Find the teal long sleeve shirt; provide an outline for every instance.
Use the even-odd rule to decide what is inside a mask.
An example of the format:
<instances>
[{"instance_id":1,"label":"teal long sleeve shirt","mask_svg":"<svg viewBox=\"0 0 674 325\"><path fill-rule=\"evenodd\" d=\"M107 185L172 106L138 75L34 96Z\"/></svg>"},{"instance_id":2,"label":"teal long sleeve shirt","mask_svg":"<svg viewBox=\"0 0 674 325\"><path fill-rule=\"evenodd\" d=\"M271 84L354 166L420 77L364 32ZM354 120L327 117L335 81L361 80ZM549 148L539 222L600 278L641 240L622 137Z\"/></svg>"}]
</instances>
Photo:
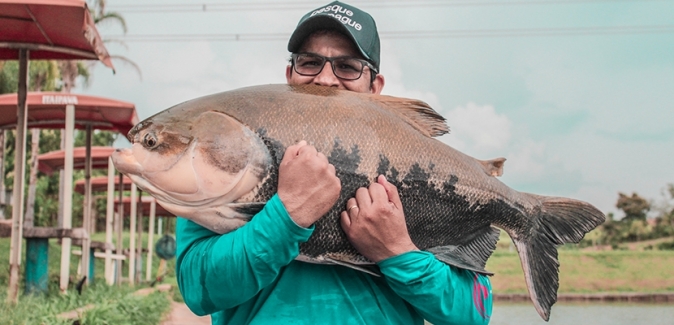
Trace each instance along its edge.
<instances>
[{"instance_id":1,"label":"teal long sleeve shirt","mask_svg":"<svg viewBox=\"0 0 674 325\"><path fill-rule=\"evenodd\" d=\"M430 253L419 251L410 252L389 258L378 263L383 276L377 277L341 266L311 264L293 260L299 255L299 245L310 237L314 228L303 228L295 224L288 214L278 196L274 196L250 222L235 231L222 235L216 234L186 219L178 218L177 229L177 270L178 284L186 304L197 315L211 314L212 324L424 324L424 319L434 324L487 324L491 315L492 304L491 285L486 276L448 266L438 260Z\"/></svg>"}]
</instances>

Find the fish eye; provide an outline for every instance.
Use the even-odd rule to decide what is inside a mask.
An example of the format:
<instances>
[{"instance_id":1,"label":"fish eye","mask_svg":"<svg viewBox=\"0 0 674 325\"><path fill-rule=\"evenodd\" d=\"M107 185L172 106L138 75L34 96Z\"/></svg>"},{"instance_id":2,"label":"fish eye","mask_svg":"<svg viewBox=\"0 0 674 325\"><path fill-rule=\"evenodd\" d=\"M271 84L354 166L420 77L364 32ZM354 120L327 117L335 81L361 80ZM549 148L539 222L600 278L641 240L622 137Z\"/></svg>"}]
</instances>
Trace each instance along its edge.
<instances>
[{"instance_id":1,"label":"fish eye","mask_svg":"<svg viewBox=\"0 0 674 325\"><path fill-rule=\"evenodd\" d=\"M156 137L152 134L151 133L147 133L144 137L142 143L143 146L149 149L151 149L155 147L158 143L158 141Z\"/></svg>"}]
</instances>

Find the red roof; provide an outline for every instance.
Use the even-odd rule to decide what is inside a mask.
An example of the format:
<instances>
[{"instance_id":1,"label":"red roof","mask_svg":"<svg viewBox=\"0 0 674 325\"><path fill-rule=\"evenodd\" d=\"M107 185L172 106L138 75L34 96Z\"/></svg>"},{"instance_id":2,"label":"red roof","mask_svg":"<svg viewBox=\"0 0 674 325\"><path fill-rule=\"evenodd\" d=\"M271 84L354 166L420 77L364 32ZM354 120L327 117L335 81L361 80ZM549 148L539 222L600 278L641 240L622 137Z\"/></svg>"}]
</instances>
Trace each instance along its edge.
<instances>
[{"instance_id":1,"label":"red roof","mask_svg":"<svg viewBox=\"0 0 674 325\"><path fill-rule=\"evenodd\" d=\"M90 123L94 129L118 131L124 135L139 121L134 104L132 103L95 96L54 92L28 92L26 102L28 108L27 112L28 128L65 128L65 106L71 104L75 106L75 128L83 129ZM16 128L17 118L17 93L0 95L0 128Z\"/></svg>"},{"instance_id":2,"label":"red roof","mask_svg":"<svg viewBox=\"0 0 674 325\"><path fill-rule=\"evenodd\" d=\"M60 169L64 169L65 153L64 149L43 154L38 155L38 170L48 175ZM95 146L91 148L92 164L92 169L107 169L109 160L108 159L116 149L112 147L99 147ZM73 169L85 169L85 163L86 147L75 147L73 154Z\"/></svg>"},{"instance_id":3,"label":"red roof","mask_svg":"<svg viewBox=\"0 0 674 325\"><path fill-rule=\"evenodd\" d=\"M149 196L141 196L142 204L142 216L149 216L150 210L150 203L157 200L153 197ZM171 217L176 216L165 209L157 202L156 207L155 216ZM131 197L124 197L123 199L124 209L124 213L125 217L129 216ZM119 200L115 198L115 211L118 212Z\"/></svg>"},{"instance_id":4,"label":"red roof","mask_svg":"<svg viewBox=\"0 0 674 325\"><path fill-rule=\"evenodd\" d=\"M98 177L92 177L90 180L92 188L92 192L103 192L107 191L108 181L108 176L100 176ZM81 179L75 182L75 191L79 193L84 194L84 189L85 179ZM123 190L126 191L130 190L132 182L130 178L123 176ZM114 178L114 188L116 191L120 189L119 182L119 177L117 174Z\"/></svg>"},{"instance_id":5,"label":"red roof","mask_svg":"<svg viewBox=\"0 0 674 325\"><path fill-rule=\"evenodd\" d=\"M99 60L107 66L114 69L108 52L98 32L88 7L84 0L0 0L0 26L2 26L0 34L0 60L18 60L18 49L23 48L29 49L30 60L41 59L88 59Z\"/></svg>"}]
</instances>

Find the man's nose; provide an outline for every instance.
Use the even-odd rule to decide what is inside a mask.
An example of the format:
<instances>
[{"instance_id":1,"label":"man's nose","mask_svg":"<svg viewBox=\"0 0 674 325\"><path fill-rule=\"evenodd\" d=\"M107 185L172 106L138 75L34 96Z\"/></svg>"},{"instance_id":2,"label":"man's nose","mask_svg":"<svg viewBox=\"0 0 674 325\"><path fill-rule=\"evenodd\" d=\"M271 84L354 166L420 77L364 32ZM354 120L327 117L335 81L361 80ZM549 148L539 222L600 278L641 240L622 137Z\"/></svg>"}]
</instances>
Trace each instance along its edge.
<instances>
[{"instance_id":1,"label":"man's nose","mask_svg":"<svg viewBox=\"0 0 674 325\"><path fill-rule=\"evenodd\" d=\"M319 85L331 87L340 87L340 81L335 75L333 71L331 62L326 62L322 70L319 74L314 77L314 84Z\"/></svg>"}]
</instances>

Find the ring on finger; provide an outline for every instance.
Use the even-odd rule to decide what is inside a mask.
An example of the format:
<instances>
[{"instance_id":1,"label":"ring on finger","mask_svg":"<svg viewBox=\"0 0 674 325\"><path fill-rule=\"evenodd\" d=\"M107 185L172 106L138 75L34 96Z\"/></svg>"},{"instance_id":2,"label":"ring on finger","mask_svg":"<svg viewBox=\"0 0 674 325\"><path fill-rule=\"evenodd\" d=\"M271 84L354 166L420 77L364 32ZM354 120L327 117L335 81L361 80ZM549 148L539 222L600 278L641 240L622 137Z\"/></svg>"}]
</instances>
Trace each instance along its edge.
<instances>
[{"instance_id":1,"label":"ring on finger","mask_svg":"<svg viewBox=\"0 0 674 325\"><path fill-rule=\"evenodd\" d=\"M350 212L352 209L357 208L359 207L356 205L354 205L350 207L347 209L347 212Z\"/></svg>"}]
</instances>

